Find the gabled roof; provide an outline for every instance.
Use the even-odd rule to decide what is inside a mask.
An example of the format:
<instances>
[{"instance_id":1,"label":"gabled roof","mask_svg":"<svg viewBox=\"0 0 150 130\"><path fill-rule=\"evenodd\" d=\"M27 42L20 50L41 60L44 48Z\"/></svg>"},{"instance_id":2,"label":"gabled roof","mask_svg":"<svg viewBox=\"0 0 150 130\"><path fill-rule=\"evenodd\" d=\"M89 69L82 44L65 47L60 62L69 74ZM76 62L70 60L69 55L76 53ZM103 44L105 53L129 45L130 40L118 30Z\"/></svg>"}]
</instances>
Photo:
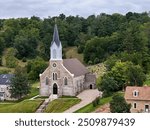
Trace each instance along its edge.
<instances>
[{"instance_id":1,"label":"gabled roof","mask_svg":"<svg viewBox=\"0 0 150 130\"><path fill-rule=\"evenodd\" d=\"M51 47L53 44L53 43L57 43L55 44L59 47L61 43L59 39L59 35L57 25L55 24L54 28L53 39L51 43Z\"/></svg>"},{"instance_id":2,"label":"gabled roof","mask_svg":"<svg viewBox=\"0 0 150 130\"><path fill-rule=\"evenodd\" d=\"M127 86L126 88L125 95L125 99L128 100L150 100L150 87L146 86L142 87L132 86ZM133 93L133 92L137 91L138 92L138 96L134 96Z\"/></svg>"},{"instance_id":3,"label":"gabled roof","mask_svg":"<svg viewBox=\"0 0 150 130\"><path fill-rule=\"evenodd\" d=\"M71 59L65 59L63 60L63 64L68 71L72 74L74 74L74 77L79 77L77 76L86 75L84 74L88 73L88 71L84 65L78 60L75 58Z\"/></svg>"},{"instance_id":4,"label":"gabled roof","mask_svg":"<svg viewBox=\"0 0 150 130\"><path fill-rule=\"evenodd\" d=\"M0 85L9 85L11 82L11 78L15 75L11 74L0 74Z\"/></svg>"}]
</instances>

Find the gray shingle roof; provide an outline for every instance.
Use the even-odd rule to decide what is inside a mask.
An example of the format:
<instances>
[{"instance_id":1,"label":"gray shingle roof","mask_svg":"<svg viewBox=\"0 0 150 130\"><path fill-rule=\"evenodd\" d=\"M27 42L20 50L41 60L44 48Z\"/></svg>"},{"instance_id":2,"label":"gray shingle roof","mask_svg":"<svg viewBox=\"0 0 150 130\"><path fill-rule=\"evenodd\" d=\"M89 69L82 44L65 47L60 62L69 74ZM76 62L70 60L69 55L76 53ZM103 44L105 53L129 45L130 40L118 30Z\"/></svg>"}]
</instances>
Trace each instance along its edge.
<instances>
[{"instance_id":1,"label":"gray shingle roof","mask_svg":"<svg viewBox=\"0 0 150 130\"><path fill-rule=\"evenodd\" d=\"M87 73L89 74L86 74L85 79L86 82L95 82L96 80L96 75L91 73Z\"/></svg>"},{"instance_id":2,"label":"gray shingle roof","mask_svg":"<svg viewBox=\"0 0 150 130\"><path fill-rule=\"evenodd\" d=\"M11 81L10 82L11 78L15 75L11 74L0 74L0 85L8 85L12 82Z\"/></svg>"},{"instance_id":3,"label":"gray shingle roof","mask_svg":"<svg viewBox=\"0 0 150 130\"><path fill-rule=\"evenodd\" d=\"M68 71L73 74L74 74L75 78L76 77L83 75L86 75L84 74L88 73L88 71L84 65L78 60L75 58L71 59L65 59L63 60L63 64Z\"/></svg>"},{"instance_id":4,"label":"gray shingle roof","mask_svg":"<svg viewBox=\"0 0 150 130\"><path fill-rule=\"evenodd\" d=\"M59 35L57 25L55 24L54 28L53 39L51 43L51 47L54 42L55 42L58 47L59 47L61 43L59 39Z\"/></svg>"}]
</instances>

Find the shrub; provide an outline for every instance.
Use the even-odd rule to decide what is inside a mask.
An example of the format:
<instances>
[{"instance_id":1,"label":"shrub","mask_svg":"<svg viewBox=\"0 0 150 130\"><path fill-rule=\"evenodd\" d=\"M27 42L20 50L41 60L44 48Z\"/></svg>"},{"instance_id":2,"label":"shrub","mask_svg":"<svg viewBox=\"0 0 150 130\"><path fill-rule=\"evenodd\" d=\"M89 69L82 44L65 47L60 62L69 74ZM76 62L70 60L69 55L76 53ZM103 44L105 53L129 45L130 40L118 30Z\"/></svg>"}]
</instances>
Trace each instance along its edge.
<instances>
[{"instance_id":1,"label":"shrub","mask_svg":"<svg viewBox=\"0 0 150 130\"><path fill-rule=\"evenodd\" d=\"M100 102L99 101L100 97L98 97L96 98L95 99L92 103L94 108L95 107L98 106Z\"/></svg>"},{"instance_id":2,"label":"shrub","mask_svg":"<svg viewBox=\"0 0 150 130\"><path fill-rule=\"evenodd\" d=\"M22 62L26 62L28 60L24 57L23 56Z\"/></svg>"}]
</instances>

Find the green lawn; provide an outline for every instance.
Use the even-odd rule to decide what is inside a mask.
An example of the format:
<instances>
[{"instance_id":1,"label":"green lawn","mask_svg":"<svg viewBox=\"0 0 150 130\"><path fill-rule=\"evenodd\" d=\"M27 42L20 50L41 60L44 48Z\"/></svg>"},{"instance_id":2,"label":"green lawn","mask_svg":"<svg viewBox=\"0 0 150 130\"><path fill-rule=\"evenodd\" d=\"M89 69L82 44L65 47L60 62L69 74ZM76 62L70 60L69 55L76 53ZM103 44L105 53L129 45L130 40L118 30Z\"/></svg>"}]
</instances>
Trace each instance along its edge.
<instances>
[{"instance_id":1,"label":"green lawn","mask_svg":"<svg viewBox=\"0 0 150 130\"><path fill-rule=\"evenodd\" d=\"M8 101L0 102L0 113L12 113L10 112L15 113L31 113L36 111L36 110L43 101L45 99L31 100L27 100L30 99L32 97L33 97L39 94L39 89L36 87L39 86L39 82L35 82L37 83L33 83L31 89L31 93L27 95L27 96L22 99L18 101Z\"/></svg>"},{"instance_id":2,"label":"green lawn","mask_svg":"<svg viewBox=\"0 0 150 130\"><path fill-rule=\"evenodd\" d=\"M43 101L44 100L26 100L22 101L18 103L9 103L11 104L0 103L0 113L32 113L36 111L36 110Z\"/></svg>"},{"instance_id":3,"label":"green lawn","mask_svg":"<svg viewBox=\"0 0 150 130\"><path fill-rule=\"evenodd\" d=\"M89 113L94 111L99 107L110 102L112 100L112 96L109 97L103 98L102 97L99 101L99 105L96 107L94 107L92 103L91 103L80 109L74 112L77 113ZM118 94L123 96L123 93L121 92L117 92Z\"/></svg>"},{"instance_id":4,"label":"green lawn","mask_svg":"<svg viewBox=\"0 0 150 130\"><path fill-rule=\"evenodd\" d=\"M76 98L60 98L55 100L51 102L50 102L46 110L45 111L45 112L50 113L60 113L66 110L72 106L80 102L80 99Z\"/></svg>"}]
</instances>

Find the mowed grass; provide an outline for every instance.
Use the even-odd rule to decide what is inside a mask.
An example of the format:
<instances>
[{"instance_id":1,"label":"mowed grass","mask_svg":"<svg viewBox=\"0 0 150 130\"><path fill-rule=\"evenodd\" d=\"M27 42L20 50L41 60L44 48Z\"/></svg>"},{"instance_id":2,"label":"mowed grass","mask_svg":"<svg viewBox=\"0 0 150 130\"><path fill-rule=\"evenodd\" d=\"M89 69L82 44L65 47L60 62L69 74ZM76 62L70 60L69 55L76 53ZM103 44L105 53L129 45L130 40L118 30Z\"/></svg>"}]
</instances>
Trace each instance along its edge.
<instances>
[{"instance_id":1,"label":"mowed grass","mask_svg":"<svg viewBox=\"0 0 150 130\"><path fill-rule=\"evenodd\" d=\"M98 108L105 104L109 103L111 101L113 96L111 96L104 98L100 98L99 103L99 105L95 107L94 107L92 103L89 104L83 107L76 111L74 112L77 113L89 113L94 111ZM124 93L120 92L117 92L112 95L119 94L120 96L124 96Z\"/></svg>"},{"instance_id":2,"label":"mowed grass","mask_svg":"<svg viewBox=\"0 0 150 130\"><path fill-rule=\"evenodd\" d=\"M80 109L74 112L77 113L89 113L95 111L93 110L97 110L95 109L105 104L110 102L112 100L112 96L109 97L100 99L99 102L100 102L98 106L96 107L94 107L92 103L91 103Z\"/></svg>"},{"instance_id":3,"label":"mowed grass","mask_svg":"<svg viewBox=\"0 0 150 130\"><path fill-rule=\"evenodd\" d=\"M37 87L39 86L39 82L35 82L37 83L33 83L31 89L31 93L27 95L27 96L22 99L18 101L8 101L0 102L0 113L32 113L36 111L36 110L39 106L44 100L45 99L29 100L29 99L39 94L39 89Z\"/></svg>"},{"instance_id":4,"label":"mowed grass","mask_svg":"<svg viewBox=\"0 0 150 130\"><path fill-rule=\"evenodd\" d=\"M51 102L50 102L45 111L47 113L59 113L63 112L68 109L72 106L80 102L81 100L77 98L60 98L55 100Z\"/></svg>"},{"instance_id":5,"label":"mowed grass","mask_svg":"<svg viewBox=\"0 0 150 130\"><path fill-rule=\"evenodd\" d=\"M36 111L36 110L43 101L44 100L25 100L18 103L12 103L8 104L2 103L0 105L0 113L32 113Z\"/></svg>"},{"instance_id":6,"label":"mowed grass","mask_svg":"<svg viewBox=\"0 0 150 130\"><path fill-rule=\"evenodd\" d=\"M67 47L69 48L65 48L64 51L67 59L73 58L77 58L81 63L85 63L83 61L83 54L79 54L77 51L77 47Z\"/></svg>"}]
</instances>

